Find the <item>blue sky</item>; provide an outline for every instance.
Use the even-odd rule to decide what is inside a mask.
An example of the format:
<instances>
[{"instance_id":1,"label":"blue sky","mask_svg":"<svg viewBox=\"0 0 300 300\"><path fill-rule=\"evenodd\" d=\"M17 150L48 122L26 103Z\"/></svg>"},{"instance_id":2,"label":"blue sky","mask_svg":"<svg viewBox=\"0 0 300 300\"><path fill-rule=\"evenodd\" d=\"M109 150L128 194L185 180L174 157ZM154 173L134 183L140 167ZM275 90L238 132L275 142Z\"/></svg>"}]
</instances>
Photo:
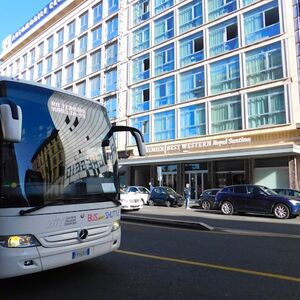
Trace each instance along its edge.
<instances>
[{"instance_id":1,"label":"blue sky","mask_svg":"<svg viewBox=\"0 0 300 300\"><path fill-rule=\"evenodd\" d=\"M0 53L2 50L2 42L9 34L14 33L21 27L31 18L37 13L46 5L52 0L1 0L0 21Z\"/></svg>"}]
</instances>

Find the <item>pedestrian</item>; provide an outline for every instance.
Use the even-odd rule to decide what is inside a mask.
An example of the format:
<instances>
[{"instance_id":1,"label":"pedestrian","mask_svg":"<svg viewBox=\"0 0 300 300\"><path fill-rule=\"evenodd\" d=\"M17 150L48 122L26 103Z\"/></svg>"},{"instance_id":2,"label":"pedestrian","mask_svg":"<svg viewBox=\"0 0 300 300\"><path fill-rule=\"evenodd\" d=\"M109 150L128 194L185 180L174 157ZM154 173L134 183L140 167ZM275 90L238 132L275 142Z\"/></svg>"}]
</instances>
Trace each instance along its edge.
<instances>
[{"instance_id":1,"label":"pedestrian","mask_svg":"<svg viewBox=\"0 0 300 300\"><path fill-rule=\"evenodd\" d=\"M187 183L185 188L184 190L185 206L186 209L190 209L189 206L190 199L191 195L191 191L189 183Z\"/></svg>"},{"instance_id":2,"label":"pedestrian","mask_svg":"<svg viewBox=\"0 0 300 300\"><path fill-rule=\"evenodd\" d=\"M152 181L150 181L149 184L150 194L154 188L153 183L152 185Z\"/></svg>"}]
</instances>

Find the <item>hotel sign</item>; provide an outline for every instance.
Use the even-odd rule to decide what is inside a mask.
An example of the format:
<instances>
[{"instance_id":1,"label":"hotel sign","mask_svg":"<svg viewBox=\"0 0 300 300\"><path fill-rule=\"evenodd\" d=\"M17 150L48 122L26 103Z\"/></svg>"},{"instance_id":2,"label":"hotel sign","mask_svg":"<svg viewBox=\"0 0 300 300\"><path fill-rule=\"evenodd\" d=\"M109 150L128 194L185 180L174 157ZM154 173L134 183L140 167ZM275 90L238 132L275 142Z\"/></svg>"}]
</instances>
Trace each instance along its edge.
<instances>
[{"instance_id":1,"label":"hotel sign","mask_svg":"<svg viewBox=\"0 0 300 300\"><path fill-rule=\"evenodd\" d=\"M243 144L249 144L253 141L251 137L238 137L240 138L235 138L213 139L193 142L189 142L174 144L167 145L151 146L147 147L147 152L149 155L162 154L183 153L188 152L193 152L201 150L215 150L220 148L236 146L239 146Z\"/></svg>"},{"instance_id":2,"label":"hotel sign","mask_svg":"<svg viewBox=\"0 0 300 300\"><path fill-rule=\"evenodd\" d=\"M34 27L53 12L61 5L68 0L54 0L49 3L42 9L32 18L17 31L12 36L11 42L14 43L19 39L26 33Z\"/></svg>"}]
</instances>

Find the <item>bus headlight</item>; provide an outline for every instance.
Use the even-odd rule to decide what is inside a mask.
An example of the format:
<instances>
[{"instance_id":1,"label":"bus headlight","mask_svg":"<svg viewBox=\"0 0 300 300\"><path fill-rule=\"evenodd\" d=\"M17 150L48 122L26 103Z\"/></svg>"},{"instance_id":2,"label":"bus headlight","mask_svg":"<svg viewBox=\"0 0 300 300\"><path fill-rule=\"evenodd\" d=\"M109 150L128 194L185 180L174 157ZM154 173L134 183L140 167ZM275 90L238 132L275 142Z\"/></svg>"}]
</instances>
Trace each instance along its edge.
<instances>
[{"instance_id":1,"label":"bus headlight","mask_svg":"<svg viewBox=\"0 0 300 300\"><path fill-rule=\"evenodd\" d=\"M120 220L115 220L117 221L114 221L112 228L111 232L112 230L112 232L118 230L120 227Z\"/></svg>"},{"instance_id":2,"label":"bus headlight","mask_svg":"<svg viewBox=\"0 0 300 300\"><path fill-rule=\"evenodd\" d=\"M12 236L0 236L0 245L4 247L11 248L20 248L31 247L40 246L40 244L37 240L33 235L14 235Z\"/></svg>"}]
</instances>

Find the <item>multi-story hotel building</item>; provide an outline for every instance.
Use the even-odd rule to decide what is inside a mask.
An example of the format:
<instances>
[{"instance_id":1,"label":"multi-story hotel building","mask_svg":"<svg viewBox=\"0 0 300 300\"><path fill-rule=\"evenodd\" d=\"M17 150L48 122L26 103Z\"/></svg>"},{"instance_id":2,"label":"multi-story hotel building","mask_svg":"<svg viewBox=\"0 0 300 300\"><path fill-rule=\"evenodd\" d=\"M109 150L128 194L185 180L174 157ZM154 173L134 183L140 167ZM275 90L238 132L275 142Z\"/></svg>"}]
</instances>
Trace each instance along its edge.
<instances>
[{"instance_id":1,"label":"multi-story hotel building","mask_svg":"<svg viewBox=\"0 0 300 300\"><path fill-rule=\"evenodd\" d=\"M143 132L147 146L147 156L143 158L137 156L131 137L119 136L120 163L126 184L148 185L149 181L172 186L181 193L185 182L190 182L192 189L192 198L197 198L203 189L237 183L251 183L267 185L271 188L282 187L300 188L300 152L299 55L299 1L287 0L117 0L53 0L17 32L13 33L4 40L1 56L0 74L35 81L65 89L91 98L104 104L113 123L135 126Z\"/></svg>"}]
</instances>

